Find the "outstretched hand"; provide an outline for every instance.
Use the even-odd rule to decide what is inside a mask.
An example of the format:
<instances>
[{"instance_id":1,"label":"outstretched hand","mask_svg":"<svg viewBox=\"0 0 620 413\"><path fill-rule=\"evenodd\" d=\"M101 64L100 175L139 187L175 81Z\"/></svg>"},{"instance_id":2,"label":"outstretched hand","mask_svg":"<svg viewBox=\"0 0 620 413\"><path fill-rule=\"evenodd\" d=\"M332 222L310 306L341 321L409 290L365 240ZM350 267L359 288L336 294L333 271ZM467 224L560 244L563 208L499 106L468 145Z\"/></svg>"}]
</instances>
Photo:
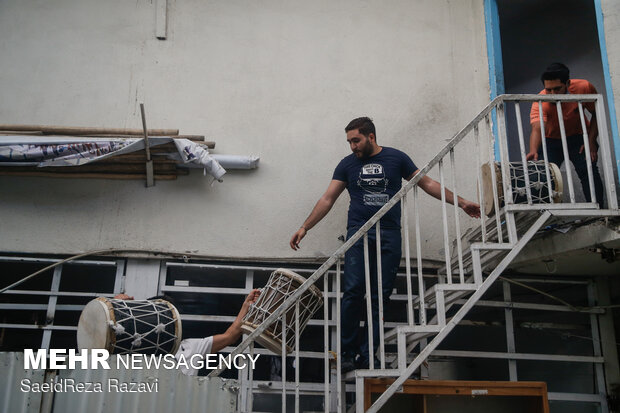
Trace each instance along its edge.
<instances>
[{"instance_id":1,"label":"outstretched hand","mask_svg":"<svg viewBox=\"0 0 620 413\"><path fill-rule=\"evenodd\" d=\"M243 304L243 306L248 306L256 302L261 293L260 289L253 289L248 295L245 300Z\"/></svg>"},{"instance_id":2,"label":"outstretched hand","mask_svg":"<svg viewBox=\"0 0 620 413\"><path fill-rule=\"evenodd\" d=\"M480 208L479 204L467 200L463 200L461 207L463 210L465 212L470 216L474 218L479 218L480 216Z\"/></svg>"},{"instance_id":3,"label":"outstretched hand","mask_svg":"<svg viewBox=\"0 0 620 413\"><path fill-rule=\"evenodd\" d=\"M301 227L298 231L294 233L290 241L290 247L295 251L299 249L299 243L305 236L307 232L305 228Z\"/></svg>"}]
</instances>

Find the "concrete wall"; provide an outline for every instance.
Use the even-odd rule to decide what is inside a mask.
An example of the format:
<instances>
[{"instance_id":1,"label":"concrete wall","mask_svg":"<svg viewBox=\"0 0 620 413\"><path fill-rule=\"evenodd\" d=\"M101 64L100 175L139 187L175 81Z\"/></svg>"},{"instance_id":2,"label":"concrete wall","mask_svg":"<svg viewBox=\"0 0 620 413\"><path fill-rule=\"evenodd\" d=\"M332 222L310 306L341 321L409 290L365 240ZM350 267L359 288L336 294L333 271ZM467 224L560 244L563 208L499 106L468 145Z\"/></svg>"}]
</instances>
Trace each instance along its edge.
<instances>
[{"instance_id":1,"label":"concrete wall","mask_svg":"<svg viewBox=\"0 0 620 413\"><path fill-rule=\"evenodd\" d=\"M489 90L482 0L452 1L290 1L168 1L168 39L162 42L155 37L156 1L40 0L7 0L0 2L0 84L0 123L140 127L139 102L145 103L149 128L179 128L183 134L203 134L217 143L216 153L258 155L261 159L259 170L227 173L223 183L213 184L199 172L146 189L142 181L69 180L0 177L0 251L66 253L106 248L138 248L234 257L311 257L328 255L340 245L337 237L344 233L348 195L343 195L327 218L307 235L298 254L288 248L289 236L299 227L330 180L335 164L349 152L343 129L350 119L367 114L376 120L379 144L397 147L409 153L420 167L427 163L445 143L488 103ZM423 203L434 210L423 218L422 233L431 255L439 256L441 241L440 208L426 197Z\"/></svg>"}]
</instances>

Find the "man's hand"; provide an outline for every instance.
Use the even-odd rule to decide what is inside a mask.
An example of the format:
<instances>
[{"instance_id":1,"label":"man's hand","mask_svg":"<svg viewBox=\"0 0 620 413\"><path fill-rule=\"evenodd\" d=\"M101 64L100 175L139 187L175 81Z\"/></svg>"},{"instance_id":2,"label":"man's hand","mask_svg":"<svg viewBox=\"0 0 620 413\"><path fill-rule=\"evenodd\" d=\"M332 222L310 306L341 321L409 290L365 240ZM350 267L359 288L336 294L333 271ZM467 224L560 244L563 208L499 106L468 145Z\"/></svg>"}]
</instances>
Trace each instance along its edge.
<instances>
[{"instance_id":1,"label":"man's hand","mask_svg":"<svg viewBox=\"0 0 620 413\"><path fill-rule=\"evenodd\" d=\"M127 294L122 293L114 296L114 299L125 300L134 300L134 297L132 296L127 295Z\"/></svg>"},{"instance_id":2,"label":"man's hand","mask_svg":"<svg viewBox=\"0 0 620 413\"><path fill-rule=\"evenodd\" d=\"M463 199L460 206L463 210L465 212L470 216L475 218L479 218L480 216L480 206L476 203Z\"/></svg>"},{"instance_id":3,"label":"man's hand","mask_svg":"<svg viewBox=\"0 0 620 413\"><path fill-rule=\"evenodd\" d=\"M292 237L290 241L290 247L295 251L299 249L299 243L305 236L307 232L305 228L301 227Z\"/></svg>"},{"instance_id":4,"label":"man's hand","mask_svg":"<svg viewBox=\"0 0 620 413\"><path fill-rule=\"evenodd\" d=\"M252 304L256 302L261 293L262 292L258 289L253 289L248 295L245 300L243 304L243 307L248 307Z\"/></svg>"},{"instance_id":5,"label":"man's hand","mask_svg":"<svg viewBox=\"0 0 620 413\"><path fill-rule=\"evenodd\" d=\"M538 153L536 152L529 152L526 156L526 161L528 161L532 160L537 161L538 159Z\"/></svg>"},{"instance_id":6,"label":"man's hand","mask_svg":"<svg viewBox=\"0 0 620 413\"><path fill-rule=\"evenodd\" d=\"M598 159L598 145L599 144L595 143L594 144L590 143L590 153L591 161L595 163ZM579 152L580 154L584 152L585 150L585 145L581 145Z\"/></svg>"}]
</instances>

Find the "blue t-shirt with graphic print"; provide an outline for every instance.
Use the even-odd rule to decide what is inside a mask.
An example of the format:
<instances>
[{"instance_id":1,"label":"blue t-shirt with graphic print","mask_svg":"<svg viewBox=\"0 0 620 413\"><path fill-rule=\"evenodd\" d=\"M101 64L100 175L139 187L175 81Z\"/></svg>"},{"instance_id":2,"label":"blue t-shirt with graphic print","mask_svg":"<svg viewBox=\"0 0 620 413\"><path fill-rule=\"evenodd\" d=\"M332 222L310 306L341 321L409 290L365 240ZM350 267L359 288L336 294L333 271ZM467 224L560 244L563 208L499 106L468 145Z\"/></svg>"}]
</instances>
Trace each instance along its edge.
<instances>
[{"instance_id":1,"label":"blue t-shirt with graphic print","mask_svg":"<svg viewBox=\"0 0 620 413\"><path fill-rule=\"evenodd\" d=\"M402 179L410 176L418 169L408 155L401 151L393 148L384 146L379 153L368 158L359 159L353 153L341 160L334 171L333 179L345 182L351 199L348 214L347 228L358 227L362 225L370 218L401 189ZM381 220L381 227L396 229L400 228L401 209L399 202L387 212Z\"/></svg>"}]
</instances>

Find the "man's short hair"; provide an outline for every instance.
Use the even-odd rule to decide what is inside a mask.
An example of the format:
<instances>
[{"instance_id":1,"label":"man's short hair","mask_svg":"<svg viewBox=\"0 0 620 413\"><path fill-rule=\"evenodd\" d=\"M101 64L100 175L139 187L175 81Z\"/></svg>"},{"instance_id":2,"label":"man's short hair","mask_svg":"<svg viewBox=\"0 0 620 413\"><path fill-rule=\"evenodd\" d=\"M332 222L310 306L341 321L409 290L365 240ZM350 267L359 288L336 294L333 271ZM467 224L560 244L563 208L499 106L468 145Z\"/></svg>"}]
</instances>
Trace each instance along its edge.
<instances>
[{"instance_id":1,"label":"man's short hair","mask_svg":"<svg viewBox=\"0 0 620 413\"><path fill-rule=\"evenodd\" d=\"M371 118L367 117L361 117L351 120L345 128L345 132L357 129L363 135L367 137L372 133L376 136L375 126Z\"/></svg>"},{"instance_id":2,"label":"man's short hair","mask_svg":"<svg viewBox=\"0 0 620 413\"><path fill-rule=\"evenodd\" d=\"M559 79L563 83L567 83L569 76L569 70L567 66L559 62L555 62L548 66L545 70L541 76L541 81L544 83L545 80L554 80Z\"/></svg>"}]
</instances>

